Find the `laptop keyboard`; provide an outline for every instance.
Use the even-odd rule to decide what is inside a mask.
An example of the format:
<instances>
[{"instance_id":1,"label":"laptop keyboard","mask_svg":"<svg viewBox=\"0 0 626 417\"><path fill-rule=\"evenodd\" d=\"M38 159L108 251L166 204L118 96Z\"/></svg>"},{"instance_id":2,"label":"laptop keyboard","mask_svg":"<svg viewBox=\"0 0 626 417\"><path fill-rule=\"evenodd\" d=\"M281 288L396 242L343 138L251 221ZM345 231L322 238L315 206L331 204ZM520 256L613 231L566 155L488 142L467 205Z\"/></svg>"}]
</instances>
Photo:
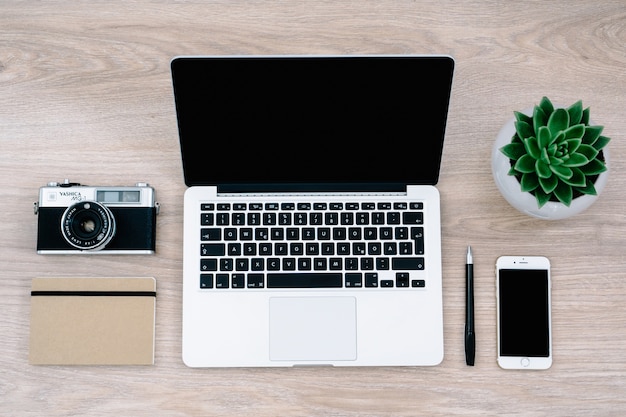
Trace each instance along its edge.
<instances>
[{"instance_id":1,"label":"laptop keyboard","mask_svg":"<svg viewBox=\"0 0 626 417\"><path fill-rule=\"evenodd\" d=\"M273 203L201 203L201 232L199 276L200 289L291 288L424 288L426 283L422 276L414 272L424 270L424 207L422 202L321 203L279 202Z\"/></svg>"}]
</instances>

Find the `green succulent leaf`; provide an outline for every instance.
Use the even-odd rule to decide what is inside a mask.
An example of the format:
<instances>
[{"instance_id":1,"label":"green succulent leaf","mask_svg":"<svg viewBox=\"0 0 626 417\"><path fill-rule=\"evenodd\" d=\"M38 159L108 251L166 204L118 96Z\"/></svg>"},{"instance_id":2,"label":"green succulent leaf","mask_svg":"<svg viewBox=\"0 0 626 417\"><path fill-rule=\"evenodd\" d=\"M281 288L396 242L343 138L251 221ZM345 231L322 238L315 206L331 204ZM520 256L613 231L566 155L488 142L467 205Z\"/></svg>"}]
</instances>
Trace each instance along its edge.
<instances>
[{"instance_id":1,"label":"green succulent leaf","mask_svg":"<svg viewBox=\"0 0 626 417\"><path fill-rule=\"evenodd\" d=\"M518 159L514 167L515 170L522 173L527 173L534 172L535 170L535 160L530 156L529 155L525 154Z\"/></svg>"},{"instance_id":2,"label":"green succulent leaf","mask_svg":"<svg viewBox=\"0 0 626 417\"><path fill-rule=\"evenodd\" d=\"M597 159L589 161L589 163L585 165L580 167L581 170L586 176L597 175L607 170L606 165L601 161Z\"/></svg>"},{"instance_id":3,"label":"green succulent leaf","mask_svg":"<svg viewBox=\"0 0 626 417\"><path fill-rule=\"evenodd\" d=\"M568 128L569 126L569 116L568 112L564 109L560 108L555 110L550 116L547 123L547 126L552 134L556 136L560 132Z\"/></svg>"},{"instance_id":4,"label":"green succulent leaf","mask_svg":"<svg viewBox=\"0 0 626 417\"><path fill-rule=\"evenodd\" d=\"M580 144L582 145L577 149L577 152L585 156L588 160L592 160L596 158L596 157L599 153L599 151L597 150L592 146L584 144Z\"/></svg>"},{"instance_id":5,"label":"green succulent leaf","mask_svg":"<svg viewBox=\"0 0 626 417\"><path fill-rule=\"evenodd\" d=\"M523 144L519 143L510 143L499 149L503 154L510 159L515 161L525 154L526 150Z\"/></svg>"},{"instance_id":6,"label":"green succulent leaf","mask_svg":"<svg viewBox=\"0 0 626 417\"><path fill-rule=\"evenodd\" d=\"M538 177L541 178L548 178L554 174L550 168L550 165L544 162L540 159L535 161L535 173L536 171Z\"/></svg>"},{"instance_id":7,"label":"green succulent leaf","mask_svg":"<svg viewBox=\"0 0 626 417\"><path fill-rule=\"evenodd\" d=\"M582 123L586 125L589 125L590 119L590 108L588 107L583 111L583 115L581 120L581 124Z\"/></svg>"},{"instance_id":8,"label":"green succulent leaf","mask_svg":"<svg viewBox=\"0 0 626 417\"><path fill-rule=\"evenodd\" d=\"M563 182L559 182L557 186L554 191L554 194L560 202L569 207L571 203L573 196L573 191L571 186Z\"/></svg>"},{"instance_id":9,"label":"green succulent leaf","mask_svg":"<svg viewBox=\"0 0 626 417\"><path fill-rule=\"evenodd\" d=\"M542 151L541 158L537 161L540 161L547 165L550 165L551 162L548 150L546 148L542 148L541 151Z\"/></svg>"},{"instance_id":10,"label":"green succulent leaf","mask_svg":"<svg viewBox=\"0 0 626 417\"><path fill-rule=\"evenodd\" d=\"M549 157L550 165L560 165L564 163L565 162L565 158L569 158L570 157L566 155L564 158L559 158L551 156Z\"/></svg>"},{"instance_id":11,"label":"green succulent leaf","mask_svg":"<svg viewBox=\"0 0 626 417\"><path fill-rule=\"evenodd\" d=\"M539 106L543 111L546 115L551 115L554 110L554 108L551 102L548 98L544 96L541 100L539 104Z\"/></svg>"},{"instance_id":12,"label":"green succulent leaf","mask_svg":"<svg viewBox=\"0 0 626 417\"><path fill-rule=\"evenodd\" d=\"M546 125L548 118L548 116L541 107L537 106L534 107L532 120L531 120L530 124L534 127L534 131L535 135L538 135L538 128Z\"/></svg>"},{"instance_id":13,"label":"green succulent leaf","mask_svg":"<svg viewBox=\"0 0 626 417\"><path fill-rule=\"evenodd\" d=\"M519 136L518 136L516 132L512 137L511 142L512 143L517 143L522 144L522 141Z\"/></svg>"},{"instance_id":14,"label":"green succulent leaf","mask_svg":"<svg viewBox=\"0 0 626 417\"><path fill-rule=\"evenodd\" d=\"M576 187L575 190L583 194L593 195L597 195L597 191L594 185L591 181L587 181L587 183L585 187Z\"/></svg>"},{"instance_id":15,"label":"green succulent leaf","mask_svg":"<svg viewBox=\"0 0 626 417\"><path fill-rule=\"evenodd\" d=\"M570 124L575 125L581 123L583 112L583 108L581 99L568 108L567 109L570 119Z\"/></svg>"},{"instance_id":16,"label":"green succulent leaf","mask_svg":"<svg viewBox=\"0 0 626 417\"><path fill-rule=\"evenodd\" d=\"M540 149L544 149L551 145L553 143L553 139L552 135L550 131L547 126L543 126L538 129L537 141L538 139L538 145Z\"/></svg>"},{"instance_id":17,"label":"green succulent leaf","mask_svg":"<svg viewBox=\"0 0 626 417\"><path fill-rule=\"evenodd\" d=\"M524 122L530 125L533 123L533 119L527 115L523 113L516 111L514 111L514 115L516 120L522 122Z\"/></svg>"},{"instance_id":18,"label":"green succulent leaf","mask_svg":"<svg viewBox=\"0 0 626 417\"><path fill-rule=\"evenodd\" d=\"M563 165L550 165L549 169L561 179L564 180L570 179L572 177L573 173L572 169L568 167L564 167Z\"/></svg>"},{"instance_id":19,"label":"green succulent leaf","mask_svg":"<svg viewBox=\"0 0 626 417\"><path fill-rule=\"evenodd\" d=\"M566 140L567 146L567 152L570 154L575 153L578 149L582 143L582 139L568 139Z\"/></svg>"},{"instance_id":20,"label":"green succulent leaf","mask_svg":"<svg viewBox=\"0 0 626 417\"><path fill-rule=\"evenodd\" d=\"M573 138L580 139L584 136L585 130L585 125L581 124L577 124L567 128L564 132L566 140L567 139L571 139Z\"/></svg>"},{"instance_id":21,"label":"green succulent leaf","mask_svg":"<svg viewBox=\"0 0 626 417\"><path fill-rule=\"evenodd\" d=\"M536 137L531 137L524 140L524 146L526 151L531 157L535 159L539 159L541 156L541 151L538 145L538 141Z\"/></svg>"},{"instance_id":22,"label":"green succulent leaf","mask_svg":"<svg viewBox=\"0 0 626 417\"><path fill-rule=\"evenodd\" d=\"M530 192L536 189L539 185L539 180L536 173L533 172L529 173L524 173L521 178L520 183L522 192Z\"/></svg>"},{"instance_id":23,"label":"green succulent leaf","mask_svg":"<svg viewBox=\"0 0 626 417\"><path fill-rule=\"evenodd\" d=\"M546 150L549 156L550 155L555 155L558 149L558 145L555 143L551 144Z\"/></svg>"},{"instance_id":24,"label":"green succulent leaf","mask_svg":"<svg viewBox=\"0 0 626 417\"><path fill-rule=\"evenodd\" d=\"M545 178L540 177L538 178L541 188L545 193L550 194L552 193L557 186L559 181L555 174Z\"/></svg>"},{"instance_id":25,"label":"green succulent leaf","mask_svg":"<svg viewBox=\"0 0 626 417\"><path fill-rule=\"evenodd\" d=\"M550 194L547 194L542 191L543 190L537 189L534 193L537 203L539 208L543 207L550 199Z\"/></svg>"},{"instance_id":26,"label":"green succulent leaf","mask_svg":"<svg viewBox=\"0 0 626 417\"><path fill-rule=\"evenodd\" d=\"M554 137L552 140L554 144L555 143L559 146L565 145L564 144L566 140L565 133L562 131L561 131L559 132Z\"/></svg>"},{"instance_id":27,"label":"green succulent leaf","mask_svg":"<svg viewBox=\"0 0 626 417\"><path fill-rule=\"evenodd\" d=\"M587 144L592 145L597 141L601 134L603 129L603 126L586 126L585 131L585 133L582 138L583 143Z\"/></svg>"},{"instance_id":28,"label":"green succulent leaf","mask_svg":"<svg viewBox=\"0 0 626 417\"><path fill-rule=\"evenodd\" d=\"M589 160L584 154L580 153L572 153L574 154L570 154L568 159L562 163L563 166L572 168L573 167L580 167L589 163Z\"/></svg>"},{"instance_id":29,"label":"green succulent leaf","mask_svg":"<svg viewBox=\"0 0 626 417\"><path fill-rule=\"evenodd\" d=\"M562 181L569 185L573 187L584 187L587 181L586 182L586 177L584 173L578 168L572 168L572 171L573 175L568 179Z\"/></svg>"},{"instance_id":30,"label":"green succulent leaf","mask_svg":"<svg viewBox=\"0 0 626 417\"><path fill-rule=\"evenodd\" d=\"M603 136L599 136L599 137L592 146L598 151L602 149L610 142L610 138Z\"/></svg>"},{"instance_id":31,"label":"green succulent leaf","mask_svg":"<svg viewBox=\"0 0 626 417\"><path fill-rule=\"evenodd\" d=\"M515 123L515 127L517 134L522 140L524 139L535 135L532 127L529 123L521 121L516 121Z\"/></svg>"}]
</instances>

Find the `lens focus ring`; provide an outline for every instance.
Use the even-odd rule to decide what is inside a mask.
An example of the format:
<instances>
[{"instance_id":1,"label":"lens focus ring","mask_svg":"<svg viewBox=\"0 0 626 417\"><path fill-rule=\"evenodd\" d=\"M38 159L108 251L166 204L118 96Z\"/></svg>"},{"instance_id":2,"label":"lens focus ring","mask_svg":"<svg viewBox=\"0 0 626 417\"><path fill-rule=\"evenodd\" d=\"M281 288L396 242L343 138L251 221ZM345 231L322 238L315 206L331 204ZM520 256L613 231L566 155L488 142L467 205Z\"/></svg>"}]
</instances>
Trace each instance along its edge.
<instances>
[{"instance_id":1,"label":"lens focus ring","mask_svg":"<svg viewBox=\"0 0 626 417\"><path fill-rule=\"evenodd\" d=\"M77 249L86 250L96 250L103 249L113 237L116 229L115 220L110 210L105 206L93 201L82 201L67 208L61 219L61 230L64 237L69 244Z\"/></svg>"}]
</instances>

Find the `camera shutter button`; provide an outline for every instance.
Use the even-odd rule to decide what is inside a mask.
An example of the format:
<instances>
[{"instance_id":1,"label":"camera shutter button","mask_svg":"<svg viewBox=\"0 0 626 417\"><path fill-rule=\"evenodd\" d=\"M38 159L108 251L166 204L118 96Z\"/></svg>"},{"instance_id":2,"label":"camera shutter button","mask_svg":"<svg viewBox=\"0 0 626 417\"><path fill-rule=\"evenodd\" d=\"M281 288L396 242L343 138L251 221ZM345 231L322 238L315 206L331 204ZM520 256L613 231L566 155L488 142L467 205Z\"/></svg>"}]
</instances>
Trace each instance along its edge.
<instances>
[{"instance_id":1,"label":"camera shutter button","mask_svg":"<svg viewBox=\"0 0 626 417\"><path fill-rule=\"evenodd\" d=\"M54 184L61 187L66 188L74 186L79 186L82 184L78 183L70 182L69 179L65 179L63 183L59 184L57 183Z\"/></svg>"}]
</instances>

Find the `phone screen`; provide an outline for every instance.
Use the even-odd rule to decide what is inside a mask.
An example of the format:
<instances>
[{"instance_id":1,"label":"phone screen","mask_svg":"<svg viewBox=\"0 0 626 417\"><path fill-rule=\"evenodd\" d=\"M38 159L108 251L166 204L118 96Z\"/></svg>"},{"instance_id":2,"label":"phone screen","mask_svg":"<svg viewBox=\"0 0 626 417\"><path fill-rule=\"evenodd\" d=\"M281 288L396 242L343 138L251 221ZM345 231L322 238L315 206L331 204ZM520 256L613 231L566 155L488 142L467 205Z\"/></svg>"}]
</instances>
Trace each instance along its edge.
<instances>
[{"instance_id":1,"label":"phone screen","mask_svg":"<svg viewBox=\"0 0 626 417\"><path fill-rule=\"evenodd\" d=\"M550 357L550 350L549 278L547 270L535 269L501 269L499 273L500 335L500 356L531 357Z\"/></svg>"}]
</instances>

